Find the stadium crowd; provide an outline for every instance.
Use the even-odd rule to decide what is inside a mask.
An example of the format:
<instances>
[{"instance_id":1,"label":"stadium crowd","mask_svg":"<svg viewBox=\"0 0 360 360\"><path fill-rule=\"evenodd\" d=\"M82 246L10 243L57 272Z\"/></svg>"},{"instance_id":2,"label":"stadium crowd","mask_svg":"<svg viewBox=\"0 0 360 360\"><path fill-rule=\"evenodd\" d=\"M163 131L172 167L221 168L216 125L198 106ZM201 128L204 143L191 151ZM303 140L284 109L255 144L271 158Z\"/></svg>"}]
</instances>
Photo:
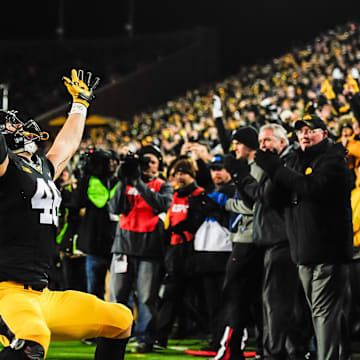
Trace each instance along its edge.
<instances>
[{"instance_id":1,"label":"stadium crowd","mask_svg":"<svg viewBox=\"0 0 360 360\"><path fill-rule=\"evenodd\" d=\"M266 63L243 67L239 73L220 82L192 90L150 113L136 114L131 121L120 121L110 127L92 128L57 183L63 198L57 241L59 252L54 264L50 287L65 289L82 289L104 299L108 286L110 301L129 305L136 314L133 332L138 352L145 353L166 347L169 336L185 337L195 331L209 338L208 353L217 359L240 359L250 333L255 336L257 355L268 359L303 358L309 354L320 359L343 359L351 357L350 341L360 336L359 289L360 178L359 173L360 151L360 27L351 23L323 34L302 48L296 48ZM110 280L106 285L106 272L110 270Z\"/></svg>"}]
</instances>

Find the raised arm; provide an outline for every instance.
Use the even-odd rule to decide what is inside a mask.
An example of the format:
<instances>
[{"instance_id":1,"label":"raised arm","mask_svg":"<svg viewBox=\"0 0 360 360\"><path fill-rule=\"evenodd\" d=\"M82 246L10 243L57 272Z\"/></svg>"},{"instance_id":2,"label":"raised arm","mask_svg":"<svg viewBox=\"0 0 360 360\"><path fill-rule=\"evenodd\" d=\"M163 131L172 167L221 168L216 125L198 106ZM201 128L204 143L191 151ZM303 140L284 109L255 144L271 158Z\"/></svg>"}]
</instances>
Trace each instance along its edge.
<instances>
[{"instance_id":1,"label":"raised arm","mask_svg":"<svg viewBox=\"0 0 360 360\"><path fill-rule=\"evenodd\" d=\"M61 130L57 135L52 146L45 157L53 164L55 171L54 180L58 178L62 171L76 151L82 139L88 107L90 102L94 97L93 92L97 86L100 80L97 76L91 84L91 73L88 71L86 81L84 81L84 73L82 69L77 72L74 68L71 73L71 79L64 77L63 78L64 83L73 100L72 106L67 119Z\"/></svg>"},{"instance_id":2,"label":"raised arm","mask_svg":"<svg viewBox=\"0 0 360 360\"><path fill-rule=\"evenodd\" d=\"M213 113L213 117L215 120L215 125L217 129L220 142L222 146L224 153L229 153L229 149L231 145L231 135L230 133L225 127L223 119L223 114L221 100L219 96L215 95L213 97L213 107L212 109Z\"/></svg>"}]
</instances>

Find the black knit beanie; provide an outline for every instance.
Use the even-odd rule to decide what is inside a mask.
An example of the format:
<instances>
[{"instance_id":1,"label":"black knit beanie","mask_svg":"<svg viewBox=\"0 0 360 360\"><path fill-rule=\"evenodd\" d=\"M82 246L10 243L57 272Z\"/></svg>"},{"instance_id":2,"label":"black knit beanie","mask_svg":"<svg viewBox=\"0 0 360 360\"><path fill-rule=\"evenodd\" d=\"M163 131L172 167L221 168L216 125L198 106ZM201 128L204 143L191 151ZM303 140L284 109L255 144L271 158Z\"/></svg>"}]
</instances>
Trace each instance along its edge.
<instances>
[{"instance_id":1,"label":"black knit beanie","mask_svg":"<svg viewBox=\"0 0 360 360\"><path fill-rule=\"evenodd\" d=\"M233 140L237 140L238 142L243 144L253 150L257 150L259 146L258 139L258 133L256 129L254 127L250 126L245 126L240 128L233 133L232 138Z\"/></svg>"}]
</instances>

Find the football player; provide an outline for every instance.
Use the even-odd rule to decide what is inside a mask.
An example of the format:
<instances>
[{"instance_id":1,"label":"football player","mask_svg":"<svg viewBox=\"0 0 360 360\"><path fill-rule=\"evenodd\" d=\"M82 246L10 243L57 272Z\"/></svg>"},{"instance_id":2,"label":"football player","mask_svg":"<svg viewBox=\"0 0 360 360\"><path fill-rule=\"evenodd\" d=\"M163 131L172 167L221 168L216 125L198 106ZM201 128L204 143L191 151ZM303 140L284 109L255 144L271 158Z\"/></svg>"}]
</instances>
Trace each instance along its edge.
<instances>
[{"instance_id":1,"label":"football player","mask_svg":"<svg viewBox=\"0 0 360 360\"><path fill-rule=\"evenodd\" d=\"M41 130L35 121L22 122L14 111L0 111L0 308L0 339L5 347L0 353L0 359L45 359L51 339L61 341L89 338L99 338L94 359L123 359L127 340L130 335L132 320L132 313L128 308L120 304L104 302L92 295L75 291L52 291L47 288L48 280L49 259L55 244L56 228L58 224L58 210L61 200L60 194L54 183L78 148L83 132L89 103L94 97L94 91L100 79L91 80L91 73L87 73L85 81L83 71L72 70L71 78L63 77L64 83L73 100L71 109L65 123L45 156L36 153L36 143L48 139L49 135Z\"/></svg>"}]
</instances>

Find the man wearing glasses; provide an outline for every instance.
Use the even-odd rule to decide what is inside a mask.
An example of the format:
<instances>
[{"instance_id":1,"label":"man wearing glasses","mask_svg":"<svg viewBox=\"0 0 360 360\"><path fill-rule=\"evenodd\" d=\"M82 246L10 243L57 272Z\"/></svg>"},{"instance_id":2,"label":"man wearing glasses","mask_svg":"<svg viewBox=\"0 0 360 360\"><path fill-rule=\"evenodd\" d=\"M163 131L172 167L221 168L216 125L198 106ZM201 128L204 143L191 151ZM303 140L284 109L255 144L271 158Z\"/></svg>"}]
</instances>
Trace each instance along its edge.
<instances>
[{"instance_id":1,"label":"man wearing glasses","mask_svg":"<svg viewBox=\"0 0 360 360\"><path fill-rule=\"evenodd\" d=\"M286 160L286 164L272 151L258 151L255 158L256 163L267 173L275 185L282 189L282 195L276 200L285 212L285 224L290 243L291 256L298 269L299 274L311 312L316 340L318 359L345 359L350 357L350 349L347 319L345 309L348 293L348 265L352 257L352 215L350 202L351 178L346 161L345 150L341 144L332 142L328 137L328 132L325 124L317 115L307 115L295 124L299 146Z\"/></svg>"}]
</instances>

